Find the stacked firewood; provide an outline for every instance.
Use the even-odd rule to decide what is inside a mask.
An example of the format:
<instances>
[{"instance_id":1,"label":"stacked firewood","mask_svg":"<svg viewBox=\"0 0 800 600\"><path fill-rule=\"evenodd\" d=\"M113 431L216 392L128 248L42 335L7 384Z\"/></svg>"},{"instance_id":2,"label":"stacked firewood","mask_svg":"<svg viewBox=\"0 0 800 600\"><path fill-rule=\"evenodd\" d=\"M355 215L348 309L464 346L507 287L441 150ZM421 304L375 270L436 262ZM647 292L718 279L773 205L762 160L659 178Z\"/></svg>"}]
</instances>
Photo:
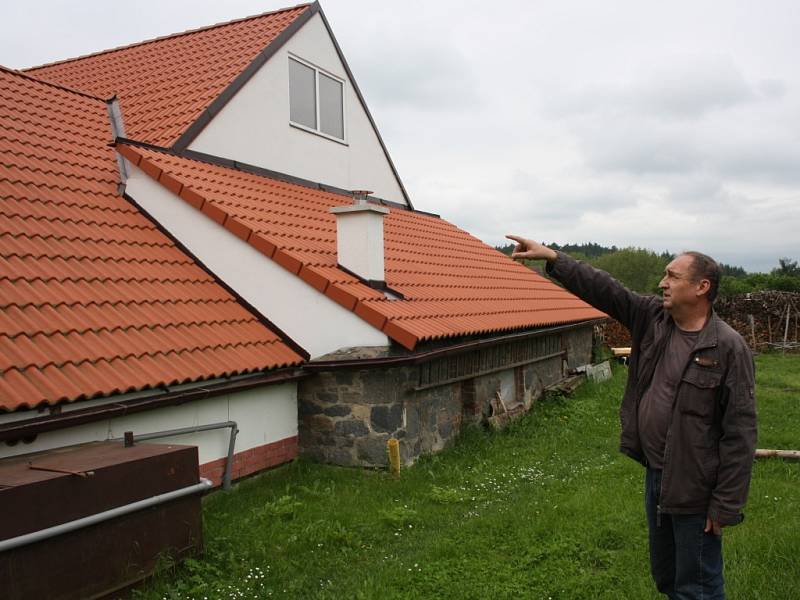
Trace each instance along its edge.
<instances>
[{"instance_id":1,"label":"stacked firewood","mask_svg":"<svg viewBox=\"0 0 800 600\"><path fill-rule=\"evenodd\" d=\"M630 347L631 345L631 338L629 330L617 320L609 318L605 323L604 342L609 348Z\"/></svg>"},{"instance_id":2,"label":"stacked firewood","mask_svg":"<svg viewBox=\"0 0 800 600\"><path fill-rule=\"evenodd\" d=\"M797 343L800 339L800 293L776 291L764 291L748 294L744 294L718 299L714 308L722 318L742 335L753 349L761 349L766 346Z\"/></svg>"},{"instance_id":3,"label":"stacked firewood","mask_svg":"<svg viewBox=\"0 0 800 600\"><path fill-rule=\"evenodd\" d=\"M721 298L715 302L715 309L721 318L738 331L754 350L762 350L769 347L781 348L785 346L787 350L797 349L800 344L800 293L776 291L764 291ZM604 337L605 344L610 347L627 347L631 345L630 332L616 320L608 319L605 326Z\"/></svg>"}]
</instances>

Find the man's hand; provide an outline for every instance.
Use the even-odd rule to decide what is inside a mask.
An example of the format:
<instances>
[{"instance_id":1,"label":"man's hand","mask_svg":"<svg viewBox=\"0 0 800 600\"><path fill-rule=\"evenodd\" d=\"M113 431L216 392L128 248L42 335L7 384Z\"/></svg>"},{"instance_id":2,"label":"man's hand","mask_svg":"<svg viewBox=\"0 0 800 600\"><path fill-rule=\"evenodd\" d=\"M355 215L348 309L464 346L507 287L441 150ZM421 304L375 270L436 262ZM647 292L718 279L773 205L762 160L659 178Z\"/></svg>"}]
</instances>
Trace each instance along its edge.
<instances>
[{"instance_id":1,"label":"man's hand","mask_svg":"<svg viewBox=\"0 0 800 600\"><path fill-rule=\"evenodd\" d=\"M544 259L548 261L552 261L556 259L557 255L555 251L535 241L512 235L506 235L507 238L512 240L517 243L511 255L513 259L529 259L533 260L540 259Z\"/></svg>"},{"instance_id":2,"label":"man's hand","mask_svg":"<svg viewBox=\"0 0 800 600\"><path fill-rule=\"evenodd\" d=\"M715 521L708 517L707 517L705 526L704 531L706 533L713 532L714 535L718 536L722 536L722 527L719 522Z\"/></svg>"}]
</instances>

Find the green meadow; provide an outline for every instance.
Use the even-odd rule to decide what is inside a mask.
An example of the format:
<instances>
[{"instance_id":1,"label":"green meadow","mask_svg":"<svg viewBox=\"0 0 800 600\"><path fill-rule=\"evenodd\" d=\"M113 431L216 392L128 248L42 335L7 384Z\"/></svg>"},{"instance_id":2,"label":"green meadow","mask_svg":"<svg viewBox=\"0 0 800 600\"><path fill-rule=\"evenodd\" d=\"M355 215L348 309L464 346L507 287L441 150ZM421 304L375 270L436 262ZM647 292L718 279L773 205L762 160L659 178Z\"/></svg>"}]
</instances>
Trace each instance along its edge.
<instances>
[{"instance_id":1,"label":"green meadow","mask_svg":"<svg viewBox=\"0 0 800 600\"><path fill-rule=\"evenodd\" d=\"M422 459L395 479L385 472L324 466L301 460L241 482L229 493L218 491L204 498L205 553L176 566L165 561L158 576L133 594L138 599L237 598L402 599L640 599L659 598L649 577L643 501L643 469L617 451L619 427L617 413L625 378L625 367L616 367L613 379L601 384L585 384L572 396L541 399L530 413L502 432L470 428L448 450ZM738 600L782 600L799 597L800 578L800 462L767 459L756 461L745 523L724 531L727 597ZM757 396L759 412L759 448L800 449L800 355L763 354L757 358Z\"/></svg>"}]
</instances>

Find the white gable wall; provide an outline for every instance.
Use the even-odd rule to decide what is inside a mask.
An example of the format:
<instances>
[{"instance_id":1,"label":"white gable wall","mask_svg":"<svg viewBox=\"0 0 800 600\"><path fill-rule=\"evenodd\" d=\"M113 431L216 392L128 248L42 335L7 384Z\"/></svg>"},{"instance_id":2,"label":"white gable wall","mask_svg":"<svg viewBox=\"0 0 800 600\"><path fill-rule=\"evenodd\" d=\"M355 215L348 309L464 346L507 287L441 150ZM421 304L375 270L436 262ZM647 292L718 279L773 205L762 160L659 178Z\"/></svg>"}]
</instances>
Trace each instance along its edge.
<instances>
[{"instance_id":1,"label":"white gable wall","mask_svg":"<svg viewBox=\"0 0 800 600\"><path fill-rule=\"evenodd\" d=\"M349 190L365 189L384 199L406 204L405 198L372 126L357 96L320 15L316 14L269 59L190 144L189 149L227 158ZM346 81L345 86L345 111L346 145L289 125L289 104L288 63L290 53Z\"/></svg>"},{"instance_id":2,"label":"white gable wall","mask_svg":"<svg viewBox=\"0 0 800 600\"><path fill-rule=\"evenodd\" d=\"M387 346L389 342L387 336L280 266L150 178L139 169L126 160L129 174L126 192L205 265L250 304L308 352L312 359L346 347Z\"/></svg>"}]
</instances>

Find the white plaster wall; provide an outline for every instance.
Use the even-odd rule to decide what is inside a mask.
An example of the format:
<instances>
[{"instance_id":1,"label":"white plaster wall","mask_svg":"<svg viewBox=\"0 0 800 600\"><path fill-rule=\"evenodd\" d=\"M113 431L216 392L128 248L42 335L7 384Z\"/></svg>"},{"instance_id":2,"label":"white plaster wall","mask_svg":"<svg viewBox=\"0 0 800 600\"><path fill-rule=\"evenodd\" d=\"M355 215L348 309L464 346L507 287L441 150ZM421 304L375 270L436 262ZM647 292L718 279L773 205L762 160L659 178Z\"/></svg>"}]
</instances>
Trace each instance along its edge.
<instances>
[{"instance_id":1,"label":"white plaster wall","mask_svg":"<svg viewBox=\"0 0 800 600\"><path fill-rule=\"evenodd\" d=\"M125 430L140 434L233 420L237 422L239 430L235 448L235 453L297 435L297 387L295 381L283 384L276 384L191 402L178 406L168 407L41 434L30 444L20 442L13 446L0 442L0 458L25 454L88 442L123 437ZM153 440L149 443L198 445L199 463L203 464L227 456L230 431L228 428ZM41 416L36 410L13 414L29 418ZM109 404L114 399L105 399Z\"/></svg>"},{"instance_id":2,"label":"white plaster wall","mask_svg":"<svg viewBox=\"0 0 800 600\"><path fill-rule=\"evenodd\" d=\"M309 353L312 359L346 347L369 346L387 346L389 342L387 336L283 268L170 192L128 162L129 177L126 192L178 239L211 270L267 318L274 323Z\"/></svg>"},{"instance_id":3,"label":"white plaster wall","mask_svg":"<svg viewBox=\"0 0 800 600\"><path fill-rule=\"evenodd\" d=\"M348 78L321 17L317 13L280 49L275 53L190 144L190 149L232 159L346 189L368 189L379 197L406 204L399 184L381 147L376 134ZM288 57L291 53L346 81L345 100L346 145L291 126L289 122Z\"/></svg>"}]
</instances>

